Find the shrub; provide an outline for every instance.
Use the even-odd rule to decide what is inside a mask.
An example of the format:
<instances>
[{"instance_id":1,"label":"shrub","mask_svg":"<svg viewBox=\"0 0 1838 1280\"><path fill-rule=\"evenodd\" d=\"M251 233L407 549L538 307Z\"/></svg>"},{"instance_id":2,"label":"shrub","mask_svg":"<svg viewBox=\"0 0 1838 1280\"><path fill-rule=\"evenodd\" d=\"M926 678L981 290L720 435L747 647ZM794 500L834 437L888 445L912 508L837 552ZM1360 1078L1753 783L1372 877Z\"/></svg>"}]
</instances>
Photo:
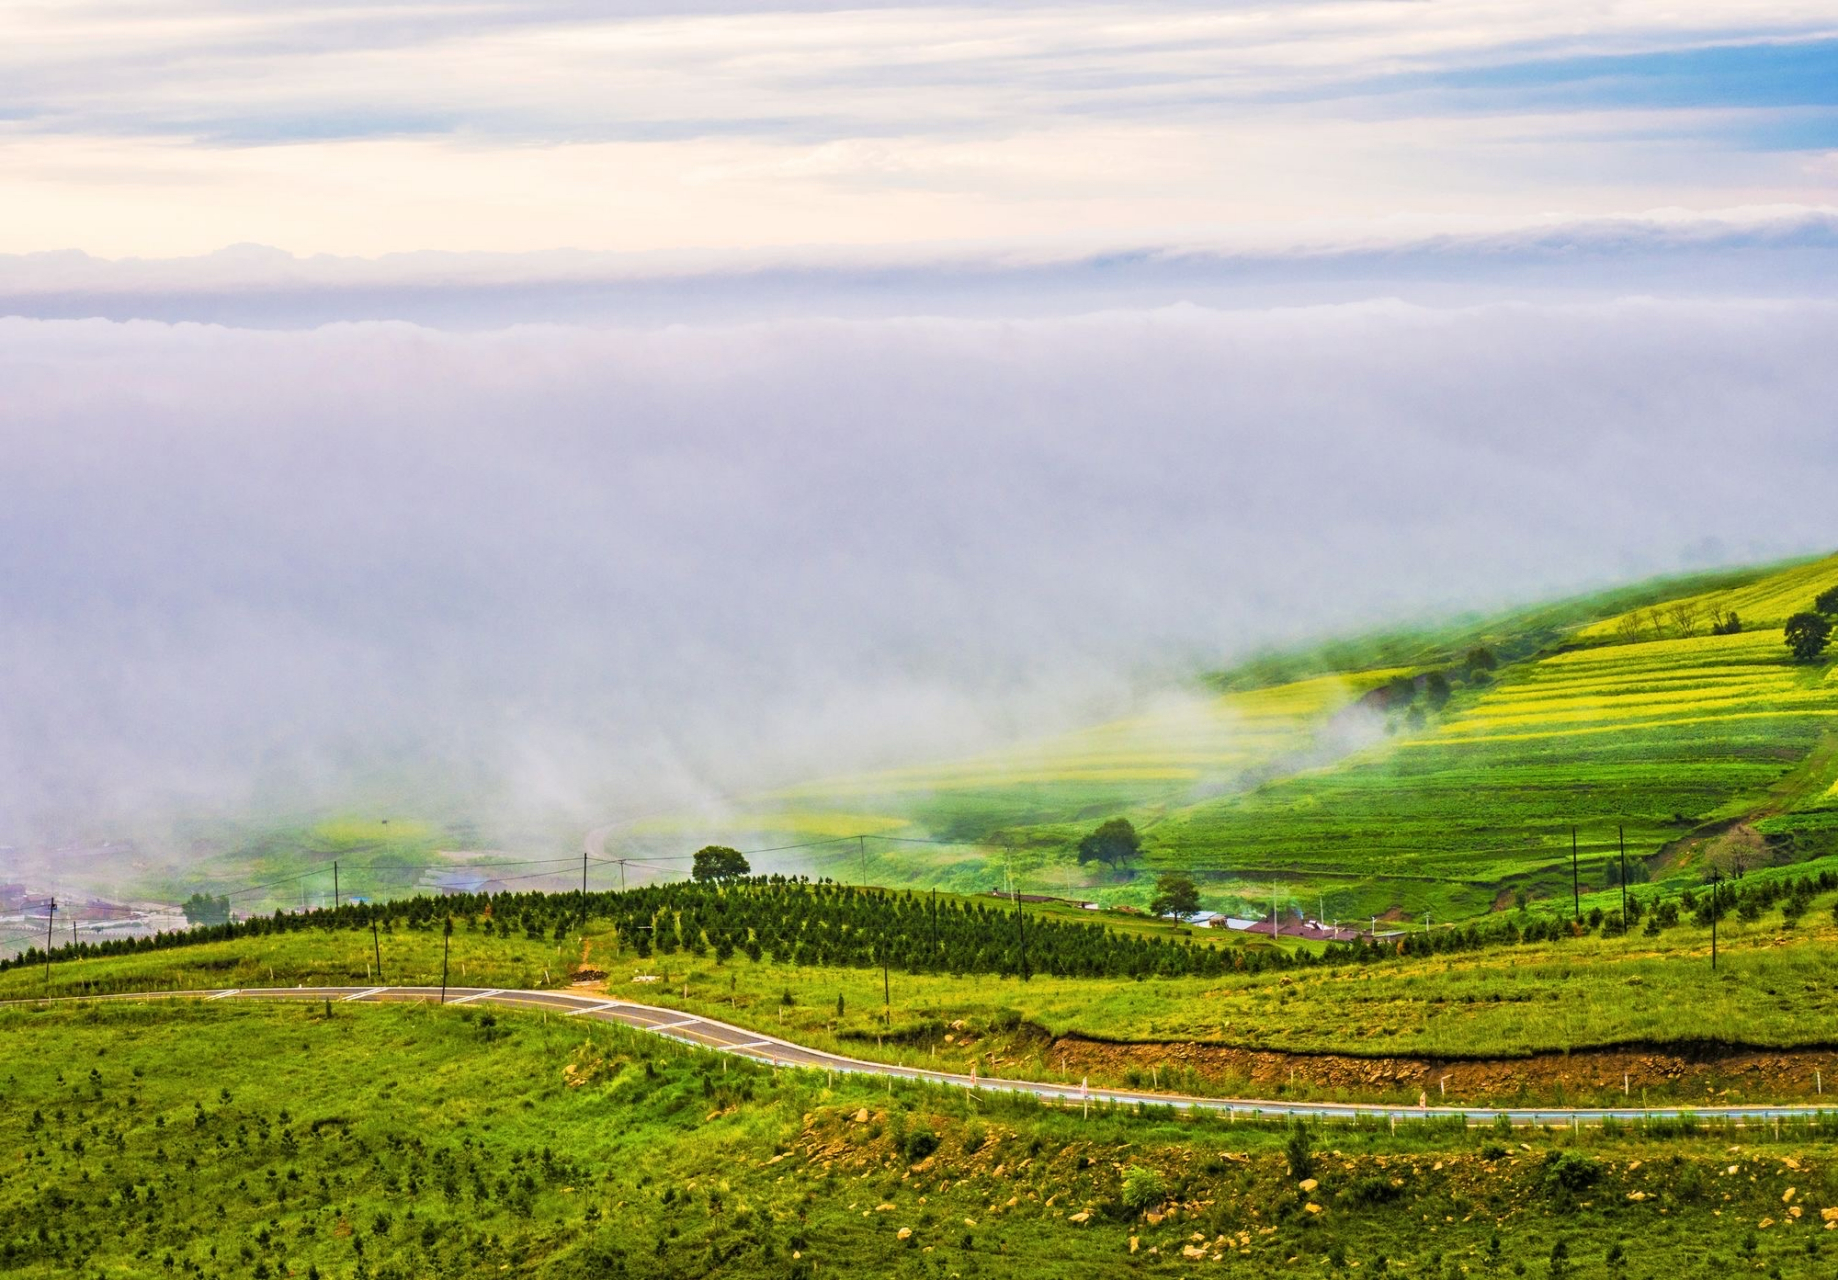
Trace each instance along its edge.
<instances>
[{"instance_id":1,"label":"shrub","mask_svg":"<svg viewBox=\"0 0 1838 1280\"><path fill-rule=\"evenodd\" d=\"M1567 1150L1554 1153L1545 1160L1542 1182L1544 1193L1553 1200L1564 1203L1595 1184L1602 1176L1602 1166L1595 1160L1579 1151Z\"/></svg>"},{"instance_id":2,"label":"shrub","mask_svg":"<svg viewBox=\"0 0 1838 1280\"><path fill-rule=\"evenodd\" d=\"M1312 1139L1306 1124L1298 1120L1291 1128L1285 1144L1285 1150L1291 1179L1298 1181L1308 1178L1312 1173Z\"/></svg>"},{"instance_id":3,"label":"shrub","mask_svg":"<svg viewBox=\"0 0 1838 1280\"><path fill-rule=\"evenodd\" d=\"M1402 1198L1404 1188L1384 1175L1374 1174L1356 1180L1344 1191L1344 1197L1350 1204L1360 1207L1373 1207L1391 1204Z\"/></svg>"},{"instance_id":4,"label":"shrub","mask_svg":"<svg viewBox=\"0 0 1838 1280\"><path fill-rule=\"evenodd\" d=\"M1125 1206L1136 1213L1147 1210L1163 1202L1167 1194L1166 1184L1160 1173L1153 1169L1133 1164L1124 1173L1122 1185L1122 1199Z\"/></svg>"},{"instance_id":5,"label":"shrub","mask_svg":"<svg viewBox=\"0 0 1838 1280\"><path fill-rule=\"evenodd\" d=\"M939 1137L928 1127L920 1125L908 1130L900 1140L900 1150L908 1163L915 1163L924 1159L934 1153L940 1145Z\"/></svg>"}]
</instances>

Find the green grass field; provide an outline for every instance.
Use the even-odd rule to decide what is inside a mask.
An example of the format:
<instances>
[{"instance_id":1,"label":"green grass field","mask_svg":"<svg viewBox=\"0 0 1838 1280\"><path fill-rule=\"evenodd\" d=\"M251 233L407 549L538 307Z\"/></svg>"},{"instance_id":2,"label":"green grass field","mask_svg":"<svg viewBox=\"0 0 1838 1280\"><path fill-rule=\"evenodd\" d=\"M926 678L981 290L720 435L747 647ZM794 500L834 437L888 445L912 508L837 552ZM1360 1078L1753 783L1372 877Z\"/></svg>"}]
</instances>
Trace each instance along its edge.
<instances>
[{"instance_id":1,"label":"green grass field","mask_svg":"<svg viewBox=\"0 0 1838 1280\"><path fill-rule=\"evenodd\" d=\"M0 1078L0 1272L28 1277L375 1278L443 1276L695 1277L1192 1275L1621 1276L1828 1275L1836 1248L1822 1226L1838 1198L1838 1146L1820 1125L1740 1130L1714 1125L1504 1132L1433 1125L1317 1127L1300 1140L1278 1127L1098 1109L1091 1112L763 1069L624 1031L528 1014L307 1004L299 1007L140 1006L0 1011L7 1056Z\"/></svg>"},{"instance_id":2,"label":"green grass field","mask_svg":"<svg viewBox=\"0 0 1838 1280\"><path fill-rule=\"evenodd\" d=\"M1127 815L1146 836L1145 870L1189 868L1202 880L1206 905L1242 913L1268 912L1273 899L1336 918L1467 916L1494 910L1521 888L1538 898L1568 894L1573 826L1589 883L1600 887L1623 832L1638 874L1696 880L1709 866L1792 861L1837 852L1832 815L1838 808L1838 665L1792 662L1779 622L1838 581L1838 556L1776 568L1647 586L1420 634L1406 633L1261 660L1214 680L1220 692L1045 742L919 768L812 783L766 798L719 830L677 820L681 837L767 846L798 835L837 842L759 858L768 871L778 856L850 880L970 890L1013 881L1028 890L1142 905L1152 893L1152 875L1121 877L1073 858L1079 838L1108 816ZM1416 690L1408 704L1359 701L1374 690L1435 672L1450 682L1446 702ZM1713 615L1736 609L1750 628L1733 636L1708 635ZM1470 671L1464 650L1489 645L1498 669Z\"/></svg>"},{"instance_id":3,"label":"green grass field","mask_svg":"<svg viewBox=\"0 0 1838 1280\"><path fill-rule=\"evenodd\" d=\"M1826 892L1792 919L1782 910L1726 916L1719 928L1719 968L1710 972L1710 931L1687 920L1653 934L1596 932L1549 942L1492 945L1480 950L1211 977L1070 978L891 972L884 1006L881 969L690 954L639 956L605 918L567 925L564 937L485 929L463 917L453 933L448 976L454 986L560 987L591 969L593 985L621 998L679 1007L857 1057L1046 1080L1089 1074L1099 1083L1140 1084L1129 1072L1190 1062L1182 1047L1362 1060L1398 1057L1515 1062L1537 1055L1622 1051L1790 1051L1802 1057L1748 1077L1718 1082L1719 1098L1748 1101L1812 1096L1814 1056L1838 1050L1838 999L1827 977L1838 946L1838 893ZM440 930L398 924L375 937L362 927L253 934L127 955L64 960L0 972L0 999L229 987L369 984L382 979L401 985L436 985L442 976ZM1620 1094L1612 1080L1590 1090L1544 1073L1497 1075L1473 1086L1465 1101L1613 1101ZM1368 1079L1312 1071L1304 1061L1287 1088L1311 1097L1412 1101L1419 1086L1401 1078ZM1217 1095L1254 1096L1273 1087L1229 1054L1157 1083ZM1652 1101L1697 1103L1714 1072L1651 1081ZM1077 1046L1086 1040L1129 1048L1127 1058L1095 1060ZM1584 903L1586 912L1617 900L1600 895ZM1234 949L1234 939L1200 937Z\"/></svg>"}]
</instances>

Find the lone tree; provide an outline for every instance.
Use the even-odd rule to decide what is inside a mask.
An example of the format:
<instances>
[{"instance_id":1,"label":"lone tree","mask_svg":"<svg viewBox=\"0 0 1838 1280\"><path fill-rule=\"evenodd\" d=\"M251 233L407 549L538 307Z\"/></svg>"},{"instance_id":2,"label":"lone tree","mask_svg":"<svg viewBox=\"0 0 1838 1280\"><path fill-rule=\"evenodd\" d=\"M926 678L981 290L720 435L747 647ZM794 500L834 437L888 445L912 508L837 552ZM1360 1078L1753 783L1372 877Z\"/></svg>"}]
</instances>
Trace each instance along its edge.
<instances>
[{"instance_id":1,"label":"lone tree","mask_svg":"<svg viewBox=\"0 0 1838 1280\"><path fill-rule=\"evenodd\" d=\"M194 892L180 907L189 925L219 925L229 922L231 904L227 895L217 896Z\"/></svg>"},{"instance_id":2,"label":"lone tree","mask_svg":"<svg viewBox=\"0 0 1838 1280\"><path fill-rule=\"evenodd\" d=\"M1804 661L1814 661L1824 651L1831 636L1832 621L1822 614L1809 611L1794 614L1784 625L1784 639L1797 660Z\"/></svg>"},{"instance_id":3,"label":"lone tree","mask_svg":"<svg viewBox=\"0 0 1838 1280\"><path fill-rule=\"evenodd\" d=\"M1184 917L1192 915L1200 910L1199 888L1190 877L1181 873L1171 872L1162 875L1157 879L1156 894L1149 905L1154 915Z\"/></svg>"},{"instance_id":4,"label":"lone tree","mask_svg":"<svg viewBox=\"0 0 1838 1280\"><path fill-rule=\"evenodd\" d=\"M1813 611L1825 615L1838 615L1838 586L1834 586L1819 594L1813 602Z\"/></svg>"},{"instance_id":5,"label":"lone tree","mask_svg":"<svg viewBox=\"0 0 1838 1280\"><path fill-rule=\"evenodd\" d=\"M710 845L698 850L694 856L692 866L692 877L698 881L720 881L747 876L750 871L749 863L739 851L727 846Z\"/></svg>"},{"instance_id":6,"label":"lone tree","mask_svg":"<svg viewBox=\"0 0 1838 1280\"><path fill-rule=\"evenodd\" d=\"M1141 838L1126 818L1114 818L1103 823L1093 832L1082 839L1078 847L1078 861L1081 865L1094 860L1102 862L1118 871L1127 871L1127 861L1140 856Z\"/></svg>"}]
</instances>

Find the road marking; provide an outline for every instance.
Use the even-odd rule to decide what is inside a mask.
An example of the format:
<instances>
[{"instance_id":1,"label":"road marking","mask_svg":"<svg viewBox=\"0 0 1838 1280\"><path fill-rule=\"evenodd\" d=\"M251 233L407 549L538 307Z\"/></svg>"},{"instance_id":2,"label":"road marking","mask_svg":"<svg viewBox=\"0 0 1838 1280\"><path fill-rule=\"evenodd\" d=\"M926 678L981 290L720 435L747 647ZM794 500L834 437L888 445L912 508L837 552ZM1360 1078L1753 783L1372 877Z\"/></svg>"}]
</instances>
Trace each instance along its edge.
<instances>
[{"instance_id":1,"label":"road marking","mask_svg":"<svg viewBox=\"0 0 1838 1280\"><path fill-rule=\"evenodd\" d=\"M491 989L483 991L476 992L450 1000L446 1003L452 1005L463 1004L474 1000L487 998L501 993L498 989Z\"/></svg>"},{"instance_id":2,"label":"road marking","mask_svg":"<svg viewBox=\"0 0 1838 1280\"><path fill-rule=\"evenodd\" d=\"M759 1040L746 1043L729 1045L725 1047L735 1050L745 1050L760 1047L773 1046L775 1042L768 1040Z\"/></svg>"},{"instance_id":3,"label":"road marking","mask_svg":"<svg viewBox=\"0 0 1838 1280\"><path fill-rule=\"evenodd\" d=\"M620 1007L623 1002L614 1001L570 1010L564 1015L569 1017L599 1012Z\"/></svg>"},{"instance_id":4,"label":"road marking","mask_svg":"<svg viewBox=\"0 0 1838 1280\"><path fill-rule=\"evenodd\" d=\"M219 1000L239 994L239 989L232 989L204 997L205 1001Z\"/></svg>"},{"instance_id":5,"label":"road marking","mask_svg":"<svg viewBox=\"0 0 1838 1280\"><path fill-rule=\"evenodd\" d=\"M375 987L351 994L341 998L341 1002L349 1002L358 1001L387 991L389 987Z\"/></svg>"},{"instance_id":6,"label":"road marking","mask_svg":"<svg viewBox=\"0 0 1838 1280\"><path fill-rule=\"evenodd\" d=\"M698 1018L691 1018L675 1022L656 1024L645 1024L644 1029L655 1031L663 1031L700 1024L702 1020Z\"/></svg>"}]
</instances>

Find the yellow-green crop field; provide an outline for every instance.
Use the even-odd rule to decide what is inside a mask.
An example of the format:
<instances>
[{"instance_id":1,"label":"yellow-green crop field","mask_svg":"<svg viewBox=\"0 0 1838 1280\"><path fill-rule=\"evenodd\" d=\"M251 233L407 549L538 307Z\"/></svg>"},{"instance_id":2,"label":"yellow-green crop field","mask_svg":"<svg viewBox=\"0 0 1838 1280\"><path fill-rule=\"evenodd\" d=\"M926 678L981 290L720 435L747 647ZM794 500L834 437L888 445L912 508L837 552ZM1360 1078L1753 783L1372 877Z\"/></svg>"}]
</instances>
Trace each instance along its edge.
<instances>
[{"instance_id":1,"label":"yellow-green crop field","mask_svg":"<svg viewBox=\"0 0 1838 1280\"><path fill-rule=\"evenodd\" d=\"M1459 648L1437 664L1381 667L1170 701L1128 718L966 759L810 783L756 800L717 826L678 823L673 833L769 848L796 837L837 845L762 858L759 870L780 869L773 858L796 858L797 868L884 883L975 889L1012 880L1032 891L1146 903L1153 879L1075 863L1078 839L1106 817L1128 816L1145 837L1146 871L1180 867L1198 874L1208 907L1267 913L1273 893L1344 919L1396 911L1439 918L1498 909L1519 889L1539 898L1570 894L1572 828L1576 828L1584 892L1601 889L1624 832L1635 876L1699 875L1728 849L1707 847L1713 824L1744 823L1742 857L1777 862L1838 852L1838 827L1825 816L1838 806L1838 665L1793 661L1779 623L1838 581L1838 557L1826 557L1713 591L1603 617L1512 650L1496 671L1470 670ZM1745 621L1740 634L1710 635L1711 616L1735 610ZM1430 697L1423 682L1433 671L1448 681L1448 697ZM1420 689L1397 702L1398 681L1415 678Z\"/></svg>"},{"instance_id":2,"label":"yellow-green crop field","mask_svg":"<svg viewBox=\"0 0 1838 1280\"><path fill-rule=\"evenodd\" d=\"M1809 609L1819 593L1838 585L1838 555L1789 568L1743 586L1683 597L1678 603L1699 616L1698 629L1707 628L1713 616L1735 612L1747 628L1779 628L1791 614ZM1632 618L1624 613L1579 630L1579 639L1604 641L1621 635L1624 628L1637 627L1650 634L1654 629L1677 637L1680 624L1669 605L1634 611Z\"/></svg>"},{"instance_id":3,"label":"yellow-green crop field","mask_svg":"<svg viewBox=\"0 0 1838 1280\"><path fill-rule=\"evenodd\" d=\"M659 837L773 846L788 837L821 841L868 835L870 878L946 884L962 874L983 874L989 854L980 844L992 830L1071 821L1188 802L1209 790L1224 790L1261 771L1284 771L1284 762L1315 750L1321 733L1364 694L1409 671L1381 669L1297 681L1267 688L1171 699L1137 715L976 757L815 782L754 799L719 817L669 816L634 825L631 836L654 844ZM874 841L874 837L935 837L959 847L933 850ZM851 868L859 850L850 848L831 855ZM799 851L798 863L824 856ZM1041 887L1066 888L1057 876ZM759 869L775 869L769 854Z\"/></svg>"}]
</instances>

